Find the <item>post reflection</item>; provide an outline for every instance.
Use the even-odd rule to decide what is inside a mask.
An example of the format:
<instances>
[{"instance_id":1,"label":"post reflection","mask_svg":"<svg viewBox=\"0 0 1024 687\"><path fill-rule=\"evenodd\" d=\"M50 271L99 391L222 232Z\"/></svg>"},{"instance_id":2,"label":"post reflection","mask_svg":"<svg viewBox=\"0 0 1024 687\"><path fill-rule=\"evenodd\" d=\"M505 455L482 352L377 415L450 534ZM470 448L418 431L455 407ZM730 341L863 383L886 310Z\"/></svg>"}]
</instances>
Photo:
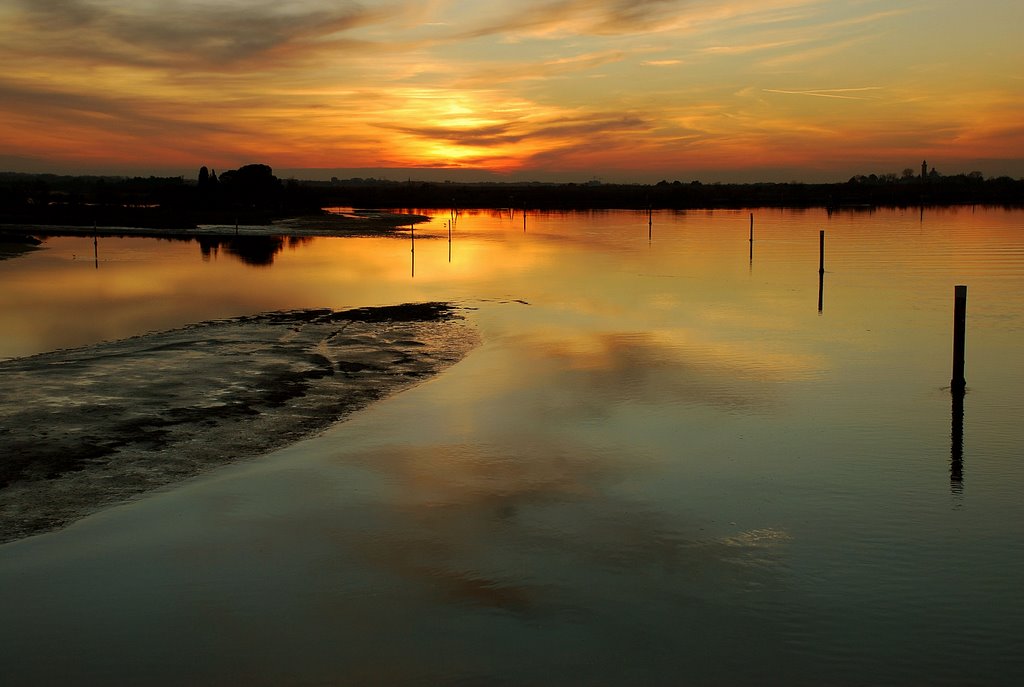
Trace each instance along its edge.
<instances>
[{"instance_id":1,"label":"post reflection","mask_svg":"<svg viewBox=\"0 0 1024 687\"><path fill-rule=\"evenodd\" d=\"M753 254L754 230L754 214L750 212L749 242L749 261L752 266Z\"/></svg>"},{"instance_id":2,"label":"post reflection","mask_svg":"<svg viewBox=\"0 0 1024 687\"><path fill-rule=\"evenodd\" d=\"M965 395L963 391L954 390L951 395L952 399L951 438L950 481L951 492L960 495L963 491L963 436L964 402Z\"/></svg>"},{"instance_id":3,"label":"post reflection","mask_svg":"<svg viewBox=\"0 0 1024 687\"><path fill-rule=\"evenodd\" d=\"M817 307L818 312L820 315L823 311L823 288L824 272L819 272L818 294Z\"/></svg>"}]
</instances>

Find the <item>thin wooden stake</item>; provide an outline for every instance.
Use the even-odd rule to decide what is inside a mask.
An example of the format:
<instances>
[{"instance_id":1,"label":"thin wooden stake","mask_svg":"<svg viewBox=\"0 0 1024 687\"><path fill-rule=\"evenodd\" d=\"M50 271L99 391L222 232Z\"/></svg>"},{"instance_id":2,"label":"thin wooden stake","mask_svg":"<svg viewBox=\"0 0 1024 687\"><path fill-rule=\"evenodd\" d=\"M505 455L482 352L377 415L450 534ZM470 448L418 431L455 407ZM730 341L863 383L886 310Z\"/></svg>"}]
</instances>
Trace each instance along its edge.
<instances>
[{"instance_id":1,"label":"thin wooden stake","mask_svg":"<svg viewBox=\"0 0 1024 687\"><path fill-rule=\"evenodd\" d=\"M953 362L951 384L951 392L956 393L963 393L966 387L965 374L965 346L967 291L967 285L955 285L954 311L953 348Z\"/></svg>"},{"instance_id":2,"label":"thin wooden stake","mask_svg":"<svg viewBox=\"0 0 1024 687\"><path fill-rule=\"evenodd\" d=\"M754 220L754 216L752 212L750 215L749 248L749 259L752 264L753 252L753 244Z\"/></svg>"}]
</instances>

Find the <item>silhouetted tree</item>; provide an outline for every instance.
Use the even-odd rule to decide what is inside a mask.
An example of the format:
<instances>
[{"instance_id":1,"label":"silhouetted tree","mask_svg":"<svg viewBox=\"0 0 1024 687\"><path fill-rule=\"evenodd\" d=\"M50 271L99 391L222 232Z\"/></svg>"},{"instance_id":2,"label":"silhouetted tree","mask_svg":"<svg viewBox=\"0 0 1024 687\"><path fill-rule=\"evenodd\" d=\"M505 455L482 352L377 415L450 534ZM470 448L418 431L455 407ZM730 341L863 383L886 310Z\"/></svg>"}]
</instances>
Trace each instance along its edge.
<instances>
[{"instance_id":1,"label":"silhouetted tree","mask_svg":"<svg viewBox=\"0 0 1024 687\"><path fill-rule=\"evenodd\" d=\"M270 166L263 164L249 164L234 170L230 170L221 174L220 183L223 189L233 202L245 208L268 209L275 207L278 202L282 186L280 180L274 175Z\"/></svg>"}]
</instances>

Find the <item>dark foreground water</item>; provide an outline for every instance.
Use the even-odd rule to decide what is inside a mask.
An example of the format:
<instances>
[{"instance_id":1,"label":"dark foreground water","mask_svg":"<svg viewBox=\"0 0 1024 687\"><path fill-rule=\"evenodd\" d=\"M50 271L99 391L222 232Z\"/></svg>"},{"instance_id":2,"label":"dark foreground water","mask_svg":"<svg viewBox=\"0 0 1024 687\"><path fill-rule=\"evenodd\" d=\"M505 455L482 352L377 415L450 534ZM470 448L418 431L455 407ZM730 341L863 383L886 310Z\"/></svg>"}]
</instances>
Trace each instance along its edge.
<instances>
[{"instance_id":1,"label":"dark foreground water","mask_svg":"<svg viewBox=\"0 0 1024 687\"><path fill-rule=\"evenodd\" d=\"M1024 212L968 209L835 214L758 210L751 252L748 212L661 214L615 213L528 216L486 213L460 215L449 245L445 214L410 238L205 245L137 239L51 239L44 250L0 263L0 358L81 345L209 319L279 309L451 300L466 306L485 343L447 373L371 407L322 435L82 520L68 529L0 546L0 661L4 684L501 685L1017 685L1024 678ZM953 285L968 284L967 391L961 415L949 392ZM826 229L826 274L818 281L818 238Z\"/></svg>"}]
</instances>

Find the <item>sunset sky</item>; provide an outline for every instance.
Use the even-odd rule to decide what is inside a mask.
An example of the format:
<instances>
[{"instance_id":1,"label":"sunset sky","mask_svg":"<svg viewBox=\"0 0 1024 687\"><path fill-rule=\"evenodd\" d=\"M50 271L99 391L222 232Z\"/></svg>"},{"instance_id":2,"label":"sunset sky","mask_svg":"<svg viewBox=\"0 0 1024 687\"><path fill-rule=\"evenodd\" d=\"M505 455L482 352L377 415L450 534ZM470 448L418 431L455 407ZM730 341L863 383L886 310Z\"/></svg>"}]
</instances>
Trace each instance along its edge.
<instances>
[{"instance_id":1,"label":"sunset sky","mask_svg":"<svg viewBox=\"0 0 1024 687\"><path fill-rule=\"evenodd\" d=\"M419 168L454 168L431 178L551 179L654 182L661 179L842 181L854 174L919 169L922 158L947 174L979 170L988 175L1024 176L1024 2L1008 0L552 0L420 0L0 0L0 171L34 171L194 175L200 164L223 170L258 161L303 178L351 172L397 168L399 178L429 176Z\"/></svg>"}]
</instances>

